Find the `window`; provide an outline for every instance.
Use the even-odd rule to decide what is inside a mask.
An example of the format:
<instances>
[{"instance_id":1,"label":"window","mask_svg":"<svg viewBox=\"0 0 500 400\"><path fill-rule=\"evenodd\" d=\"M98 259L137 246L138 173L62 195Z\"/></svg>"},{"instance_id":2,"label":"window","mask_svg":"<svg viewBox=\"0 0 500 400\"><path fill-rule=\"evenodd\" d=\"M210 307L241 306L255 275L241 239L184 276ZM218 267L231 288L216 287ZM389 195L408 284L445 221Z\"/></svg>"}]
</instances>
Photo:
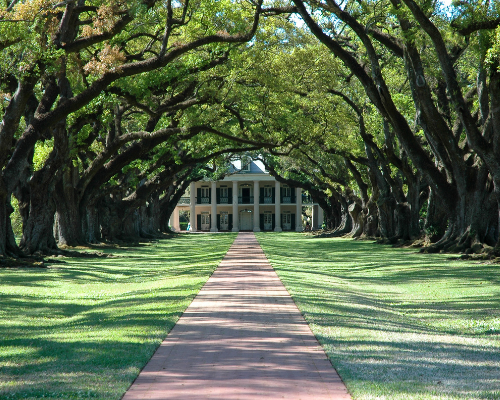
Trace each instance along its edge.
<instances>
[{"instance_id":1,"label":"window","mask_svg":"<svg viewBox=\"0 0 500 400\"><path fill-rule=\"evenodd\" d=\"M267 184L264 188L264 196L263 203L268 204L269 204L273 203L272 188L272 186L268 185Z\"/></svg>"},{"instance_id":2,"label":"window","mask_svg":"<svg viewBox=\"0 0 500 400\"><path fill-rule=\"evenodd\" d=\"M283 186L283 195L286 197L291 197L291 188L288 186Z\"/></svg>"},{"instance_id":3,"label":"window","mask_svg":"<svg viewBox=\"0 0 500 400\"><path fill-rule=\"evenodd\" d=\"M201 203L210 203L210 191L208 186L205 186L201 187Z\"/></svg>"},{"instance_id":4,"label":"window","mask_svg":"<svg viewBox=\"0 0 500 400\"><path fill-rule=\"evenodd\" d=\"M247 156L242 156L241 159L241 171L248 172L250 172L251 164L251 158Z\"/></svg>"},{"instance_id":5,"label":"window","mask_svg":"<svg viewBox=\"0 0 500 400\"><path fill-rule=\"evenodd\" d=\"M291 203L292 201L292 196L291 194L292 192L290 187L285 185L285 186L282 187L282 203Z\"/></svg>"},{"instance_id":6,"label":"window","mask_svg":"<svg viewBox=\"0 0 500 400\"><path fill-rule=\"evenodd\" d=\"M224 185L225 186L221 186L219 190L219 203L222 204L229 204L229 200L228 187Z\"/></svg>"}]
</instances>

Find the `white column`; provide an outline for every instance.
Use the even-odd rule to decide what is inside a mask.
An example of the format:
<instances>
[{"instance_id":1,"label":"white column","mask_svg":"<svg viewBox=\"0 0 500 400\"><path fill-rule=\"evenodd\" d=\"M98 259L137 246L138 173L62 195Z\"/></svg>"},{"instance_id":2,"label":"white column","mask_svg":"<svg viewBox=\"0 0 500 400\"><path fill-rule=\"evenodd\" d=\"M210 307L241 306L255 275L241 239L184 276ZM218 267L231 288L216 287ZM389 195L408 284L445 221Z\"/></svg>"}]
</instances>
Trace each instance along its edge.
<instances>
[{"instance_id":1,"label":"white column","mask_svg":"<svg viewBox=\"0 0 500 400\"><path fill-rule=\"evenodd\" d=\"M176 231L180 231L179 214L179 210L178 206L176 206L173 211L173 214L171 220L171 224L172 228Z\"/></svg>"},{"instance_id":2,"label":"white column","mask_svg":"<svg viewBox=\"0 0 500 400\"><path fill-rule=\"evenodd\" d=\"M282 231L281 224L281 204L280 187L280 182L276 181L275 184L275 227L274 231L276 232L280 232Z\"/></svg>"},{"instance_id":3,"label":"white column","mask_svg":"<svg viewBox=\"0 0 500 400\"><path fill-rule=\"evenodd\" d=\"M233 226L232 231L234 232L238 232L239 230L239 225L238 204L238 183L237 181L233 181L233 197L232 201L233 217Z\"/></svg>"},{"instance_id":4,"label":"white column","mask_svg":"<svg viewBox=\"0 0 500 400\"><path fill-rule=\"evenodd\" d=\"M214 181L212 182L211 183L211 226L210 231L212 232L216 232L218 231L217 224L217 208L216 187L216 182Z\"/></svg>"},{"instance_id":5,"label":"white column","mask_svg":"<svg viewBox=\"0 0 500 400\"><path fill-rule=\"evenodd\" d=\"M259 232L260 230L260 212L259 208L260 188L259 181L254 181L254 211L253 209L254 214L253 231L255 232Z\"/></svg>"},{"instance_id":6,"label":"white column","mask_svg":"<svg viewBox=\"0 0 500 400\"><path fill-rule=\"evenodd\" d=\"M324 221L324 212L322 208L318 205L318 222L317 220L318 225L318 229L321 229Z\"/></svg>"},{"instance_id":7,"label":"white column","mask_svg":"<svg viewBox=\"0 0 500 400\"><path fill-rule=\"evenodd\" d=\"M302 189L300 188L296 188L296 230L297 232L301 232L303 230L302 225Z\"/></svg>"},{"instance_id":8,"label":"white column","mask_svg":"<svg viewBox=\"0 0 500 400\"><path fill-rule=\"evenodd\" d=\"M312 206L312 214L311 229L314 230L318 229L318 205L314 204Z\"/></svg>"},{"instance_id":9,"label":"white column","mask_svg":"<svg viewBox=\"0 0 500 400\"><path fill-rule=\"evenodd\" d=\"M190 223L191 231L195 231L197 230L196 223L197 219L196 218L196 192L195 183L191 181L190 188Z\"/></svg>"}]
</instances>

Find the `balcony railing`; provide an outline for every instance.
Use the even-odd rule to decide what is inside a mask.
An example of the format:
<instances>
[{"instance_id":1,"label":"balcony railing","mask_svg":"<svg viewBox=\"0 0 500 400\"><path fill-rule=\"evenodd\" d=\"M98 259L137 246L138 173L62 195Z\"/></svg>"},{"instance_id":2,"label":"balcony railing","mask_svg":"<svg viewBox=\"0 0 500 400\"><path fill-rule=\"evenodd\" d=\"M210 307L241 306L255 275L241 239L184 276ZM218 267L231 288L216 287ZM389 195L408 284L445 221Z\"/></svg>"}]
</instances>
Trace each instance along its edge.
<instances>
[{"instance_id":1,"label":"balcony railing","mask_svg":"<svg viewBox=\"0 0 500 400\"><path fill-rule=\"evenodd\" d=\"M243 197L238 197L238 203L241 204L253 204L254 202L254 196L241 196Z\"/></svg>"},{"instance_id":2,"label":"balcony railing","mask_svg":"<svg viewBox=\"0 0 500 400\"><path fill-rule=\"evenodd\" d=\"M275 202L275 201L274 197L272 197L260 196L259 203L262 204L274 204Z\"/></svg>"},{"instance_id":3,"label":"balcony railing","mask_svg":"<svg viewBox=\"0 0 500 400\"><path fill-rule=\"evenodd\" d=\"M239 204L254 204L254 196L241 196L237 198ZM275 204L275 198L273 197L259 196L259 204ZM296 196L284 196L280 199L282 204L296 204ZM196 197L196 204L211 204L211 197ZM228 197L221 197L217 199L217 204L232 204L232 199ZM180 205L190 205L190 197L181 197L178 203ZM313 204L312 200L310 196L306 196L302 195L302 204Z\"/></svg>"}]
</instances>

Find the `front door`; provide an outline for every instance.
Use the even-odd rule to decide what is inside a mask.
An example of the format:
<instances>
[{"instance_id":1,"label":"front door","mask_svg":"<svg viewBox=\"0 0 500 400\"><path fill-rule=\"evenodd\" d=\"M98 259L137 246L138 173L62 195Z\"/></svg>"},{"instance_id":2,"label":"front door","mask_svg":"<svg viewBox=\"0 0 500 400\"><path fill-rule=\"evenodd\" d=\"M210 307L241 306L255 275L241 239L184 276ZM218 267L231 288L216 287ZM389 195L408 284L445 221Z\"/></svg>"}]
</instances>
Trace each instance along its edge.
<instances>
[{"instance_id":1,"label":"front door","mask_svg":"<svg viewBox=\"0 0 500 400\"><path fill-rule=\"evenodd\" d=\"M201 230L210 230L210 214L207 212L202 212L201 217Z\"/></svg>"},{"instance_id":2,"label":"front door","mask_svg":"<svg viewBox=\"0 0 500 400\"><path fill-rule=\"evenodd\" d=\"M253 229L252 214L253 213L249 210L245 210L240 212L240 230L244 231L248 231Z\"/></svg>"},{"instance_id":3,"label":"front door","mask_svg":"<svg viewBox=\"0 0 500 400\"><path fill-rule=\"evenodd\" d=\"M268 212L270 213L264 213L264 230L268 231L272 230L272 213Z\"/></svg>"},{"instance_id":4,"label":"front door","mask_svg":"<svg viewBox=\"0 0 500 400\"><path fill-rule=\"evenodd\" d=\"M282 229L285 230L291 230L291 214L289 213L285 213L283 214L282 215Z\"/></svg>"},{"instance_id":5,"label":"front door","mask_svg":"<svg viewBox=\"0 0 500 400\"><path fill-rule=\"evenodd\" d=\"M220 215L220 229L224 231L228 230L229 224L228 216L228 212L221 212Z\"/></svg>"}]
</instances>

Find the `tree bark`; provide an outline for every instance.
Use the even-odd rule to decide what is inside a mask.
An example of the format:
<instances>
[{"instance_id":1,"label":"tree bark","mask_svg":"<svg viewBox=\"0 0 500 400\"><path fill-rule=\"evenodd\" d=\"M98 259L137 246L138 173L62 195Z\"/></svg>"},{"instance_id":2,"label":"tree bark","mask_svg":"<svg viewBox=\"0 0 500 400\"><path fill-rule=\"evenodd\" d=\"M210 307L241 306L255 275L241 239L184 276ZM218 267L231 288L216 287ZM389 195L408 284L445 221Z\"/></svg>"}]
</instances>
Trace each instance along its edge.
<instances>
[{"instance_id":1,"label":"tree bark","mask_svg":"<svg viewBox=\"0 0 500 400\"><path fill-rule=\"evenodd\" d=\"M85 244L83 233L83 223L77 196L75 192L75 188L78 177L78 170L71 162L64 171L62 175L62 179L58 181L54 195L56 206L56 218L58 231L57 233L59 245L75 246Z\"/></svg>"},{"instance_id":2,"label":"tree bark","mask_svg":"<svg viewBox=\"0 0 500 400\"><path fill-rule=\"evenodd\" d=\"M84 214L85 216L83 223L83 232L84 238L86 243L91 243L93 244L101 242L101 231L100 227L98 209L93 205L89 205L91 206L87 207Z\"/></svg>"},{"instance_id":3,"label":"tree bark","mask_svg":"<svg viewBox=\"0 0 500 400\"><path fill-rule=\"evenodd\" d=\"M36 191L32 192L30 200L29 217L25 226L23 226L23 236L20 245L21 250L27 254L33 254L38 252L42 254L52 254L58 250L53 231L55 207L54 201L51 196L52 192L49 188L38 187Z\"/></svg>"},{"instance_id":4,"label":"tree bark","mask_svg":"<svg viewBox=\"0 0 500 400\"><path fill-rule=\"evenodd\" d=\"M456 252L481 252L484 244L491 246L495 246L497 238L498 214L498 204L496 198L492 192L484 190L488 177L488 173L487 169L483 167L475 177L469 183L467 192L461 197L457 207L449 213L448 227L443 237L436 243L423 251L433 252L442 250Z\"/></svg>"},{"instance_id":5,"label":"tree bark","mask_svg":"<svg viewBox=\"0 0 500 400\"><path fill-rule=\"evenodd\" d=\"M361 237L365 230L366 216L362 207L358 202L354 202L349 206L348 210L351 217L352 222L352 228L347 236L355 238L356 237Z\"/></svg>"},{"instance_id":6,"label":"tree bark","mask_svg":"<svg viewBox=\"0 0 500 400\"><path fill-rule=\"evenodd\" d=\"M449 218L449 212L443 208L438 198L435 194L432 188L430 188L429 195L427 202L427 211L424 225L424 229L426 242L435 243L442 237L447 229Z\"/></svg>"}]
</instances>

